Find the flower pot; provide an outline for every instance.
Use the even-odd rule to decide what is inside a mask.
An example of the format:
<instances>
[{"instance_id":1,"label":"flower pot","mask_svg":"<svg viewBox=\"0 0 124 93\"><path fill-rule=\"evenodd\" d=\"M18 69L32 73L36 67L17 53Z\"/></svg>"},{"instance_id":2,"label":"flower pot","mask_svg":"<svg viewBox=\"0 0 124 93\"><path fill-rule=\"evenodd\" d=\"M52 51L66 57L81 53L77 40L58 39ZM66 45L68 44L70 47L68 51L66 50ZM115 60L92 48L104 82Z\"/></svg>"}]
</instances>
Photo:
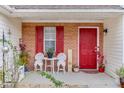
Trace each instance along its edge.
<instances>
[{"instance_id":1,"label":"flower pot","mask_svg":"<svg viewBox=\"0 0 124 93\"><path fill-rule=\"evenodd\" d=\"M104 73L105 69L106 68L99 68L99 72L102 73Z\"/></svg>"},{"instance_id":2,"label":"flower pot","mask_svg":"<svg viewBox=\"0 0 124 93\"><path fill-rule=\"evenodd\" d=\"M48 58L52 58L53 57L53 53L47 53L48 57Z\"/></svg>"},{"instance_id":3,"label":"flower pot","mask_svg":"<svg viewBox=\"0 0 124 93\"><path fill-rule=\"evenodd\" d=\"M124 77L122 77L121 76L120 81L121 88L124 88Z\"/></svg>"},{"instance_id":4,"label":"flower pot","mask_svg":"<svg viewBox=\"0 0 124 93\"><path fill-rule=\"evenodd\" d=\"M28 70L27 66L24 66L24 71L27 72L28 72Z\"/></svg>"},{"instance_id":5,"label":"flower pot","mask_svg":"<svg viewBox=\"0 0 124 93\"><path fill-rule=\"evenodd\" d=\"M79 72L79 68L78 67L74 67L76 68L73 68L74 73L75 72Z\"/></svg>"},{"instance_id":6,"label":"flower pot","mask_svg":"<svg viewBox=\"0 0 124 93\"><path fill-rule=\"evenodd\" d=\"M18 78L18 82L19 82L24 78L25 74L25 66L23 65L24 66L20 66L18 70L19 77L16 78Z\"/></svg>"}]
</instances>

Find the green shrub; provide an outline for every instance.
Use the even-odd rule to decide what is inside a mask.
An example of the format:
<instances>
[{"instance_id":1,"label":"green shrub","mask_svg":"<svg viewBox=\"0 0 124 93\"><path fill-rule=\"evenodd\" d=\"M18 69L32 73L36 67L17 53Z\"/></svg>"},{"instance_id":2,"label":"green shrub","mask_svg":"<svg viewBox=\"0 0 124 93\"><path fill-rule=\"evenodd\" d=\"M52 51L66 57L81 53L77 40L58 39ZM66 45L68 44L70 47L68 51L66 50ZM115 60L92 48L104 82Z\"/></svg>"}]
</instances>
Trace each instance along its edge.
<instances>
[{"instance_id":1,"label":"green shrub","mask_svg":"<svg viewBox=\"0 0 124 93\"><path fill-rule=\"evenodd\" d=\"M3 76L3 72L1 70L0 72L0 81L2 81Z\"/></svg>"},{"instance_id":2,"label":"green shrub","mask_svg":"<svg viewBox=\"0 0 124 93\"><path fill-rule=\"evenodd\" d=\"M55 87L62 87L64 82L57 80L51 75L46 72L40 72L40 74L44 77L48 79L53 83Z\"/></svg>"},{"instance_id":3,"label":"green shrub","mask_svg":"<svg viewBox=\"0 0 124 93\"><path fill-rule=\"evenodd\" d=\"M28 52L24 51L23 51L19 54L19 58L18 63L20 65L24 65L28 64L29 59L29 55Z\"/></svg>"},{"instance_id":4,"label":"green shrub","mask_svg":"<svg viewBox=\"0 0 124 93\"><path fill-rule=\"evenodd\" d=\"M116 72L119 77L123 78L124 76L124 67L121 67L121 68L116 71L118 72Z\"/></svg>"}]
</instances>

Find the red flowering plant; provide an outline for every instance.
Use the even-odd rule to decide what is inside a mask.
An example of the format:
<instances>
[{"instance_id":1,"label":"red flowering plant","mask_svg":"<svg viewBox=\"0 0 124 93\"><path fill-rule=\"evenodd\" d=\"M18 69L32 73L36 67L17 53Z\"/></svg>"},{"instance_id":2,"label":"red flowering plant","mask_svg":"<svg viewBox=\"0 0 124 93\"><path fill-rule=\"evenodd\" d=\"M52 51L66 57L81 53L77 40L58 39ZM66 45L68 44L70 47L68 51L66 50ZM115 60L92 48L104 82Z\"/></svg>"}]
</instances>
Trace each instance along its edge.
<instances>
[{"instance_id":1,"label":"red flowering plant","mask_svg":"<svg viewBox=\"0 0 124 93\"><path fill-rule=\"evenodd\" d=\"M103 53L99 52L98 53L98 60L99 68L105 68L105 64L103 63L104 59L104 57Z\"/></svg>"},{"instance_id":2,"label":"red flowering plant","mask_svg":"<svg viewBox=\"0 0 124 93\"><path fill-rule=\"evenodd\" d=\"M20 49L19 58L19 64L22 65L26 65L28 63L29 59L29 54L26 50L26 46L23 42L22 39L19 39L19 45Z\"/></svg>"},{"instance_id":3,"label":"red flowering plant","mask_svg":"<svg viewBox=\"0 0 124 93\"><path fill-rule=\"evenodd\" d=\"M19 43L20 51L25 51L26 47L26 46L22 41L20 38Z\"/></svg>"},{"instance_id":4,"label":"red flowering plant","mask_svg":"<svg viewBox=\"0 0 124 93\"><path fill-rule=\"evenodd\" d=\"M98 56L98 60L99 68L105 68L105 64L103 63L104 59L104 56L102 52L98 51L99 49L100 51L100 47L99 46L94 48L94 52L96 52Z\"/></svg>"}]
</instances>

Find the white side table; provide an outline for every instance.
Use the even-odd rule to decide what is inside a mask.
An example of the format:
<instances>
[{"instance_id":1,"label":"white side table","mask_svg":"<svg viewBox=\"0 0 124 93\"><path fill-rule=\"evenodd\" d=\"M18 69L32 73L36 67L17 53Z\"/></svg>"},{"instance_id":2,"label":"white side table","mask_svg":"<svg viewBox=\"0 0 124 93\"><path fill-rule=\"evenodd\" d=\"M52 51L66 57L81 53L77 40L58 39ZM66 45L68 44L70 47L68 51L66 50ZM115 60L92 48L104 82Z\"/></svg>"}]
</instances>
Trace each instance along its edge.
<instances>
[{"instance_id":1,"label":"white side table","mask_svg":"<svg viewBox=\"0 0 124 93\"><path fill-rule=\"evenodd\" d=\"M57 60L57 58L56 57L50 58L45 57L44 59L45 61L45 72L47 68L47 65L49 66L48 67L52 67L52 71L54 74L54 68L55 60ZM50 65L48 65L47 62L50 61Z\"/></svg>"}]
</instances>

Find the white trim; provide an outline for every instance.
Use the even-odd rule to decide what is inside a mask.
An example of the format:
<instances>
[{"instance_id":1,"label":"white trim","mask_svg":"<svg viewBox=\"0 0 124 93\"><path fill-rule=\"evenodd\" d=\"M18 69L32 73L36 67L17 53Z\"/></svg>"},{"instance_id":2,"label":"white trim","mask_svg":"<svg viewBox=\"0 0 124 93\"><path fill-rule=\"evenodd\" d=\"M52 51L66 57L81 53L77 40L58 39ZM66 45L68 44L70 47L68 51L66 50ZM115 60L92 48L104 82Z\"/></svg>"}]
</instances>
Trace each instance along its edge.
<instances>
[{"instance_id":1,"label":"white trim","mask_svg":"<svg viewBox=\"0 0 124 93\"><path fill-rule=\"evenodd\" d=\"M29 13L35 13L40 12L40 13L44 12L48 12L52 13L57 12L115 12L119 13L120 12L124 12L124 10L114 9L15 9L14 13L22 13L26 12Z\"/></svg>"},{"instance_id":2,"label":"white trim","mask_svg":"<svg viewBox=\"0 0 124 93\"><path fill-rule=\"evenodd\" d=\"M15 8L12 8L8 5L3 5L0 7L2 7L11 13L15 12Z\"/></svg>"},{"instance_id":3,"label":"white trim","mask_svg":"<svg viewBox=\"0 0 124 93\"><path fill-rule=\"evenodd\" d=\"M123 40L123 49L122 60L122 64L124 67L124 26L122 26L122 30ZM124 25L124 14L122 20L122 25Z\"/></svg>"},{"instance_id":4,"label":"white trim","mask_svg":"<svg viewBox=\"0 0 124 93\"><path fill-rule=\"evenodd\" d=\"M124 5L120 5L120 7L124 8Z\"/></svg>"},{"instance_id":5,"label":"white trim","mask_svg":"<svg viewBox=\"0 0 124 93\"><path fill-rule=\"evenodd\" d=\"M36 22L34 23L43 22L47 22L58 23L62 22L67 23L72 23L73 21L73 23L86 22L95 23L93 22L97 23L95 22L100 23L102 22L103 24L104 20L103 19L97 20L29 20L23 19L22 22Z\"/></svg>"},{"instance_id":6,"label":"white trim","mask_svg":"<svg viewBox=\"0 0 124 93\"><path fill-rule=\"evenodd\" d=\"M0 13L5 15L11 17L11 11L8 10L3 8L3 7L0 6Z\"/></svg>"},{"instance_id":7,"label":"white trim","mask_svg":"<svg viewBox=\"0 0 124 93\"><path fill-rule=\"evenodd\" d=\"M49 13L54 12L52 13L57 12L115 12L120 13L118 12L123 13L124 13L124 10L120 9L17 9L13 7L13 8L8 5L0 5L0 7L7 10L7 11L11 11L13 14L20 13L26 13L24 12L29 13L37 13L41 12L39 13L46 12L51 12ZM124 5L121 5L119 6L123 8L124 6Z\"/></svg>"},{"instance_id":8,"label":"white trim","mask_svg":"<svg viewBox=\"0 0 124 93\"><path fill-rule=\"evenodd\" d=\"M45 41L57 41L54 39L45 39Z\"/></svg>"},{"instance_id":9,"label":"white trim","mask_svg":"<svg viewBox=\"0 0 124 93\"><path fill-rule=\"evenodd\" d=\"M45 35L44 26L43 29L43 36L44 34L43 39L43 46L44 48L43 47L44 53L46 53L45 48Z\"/></svg>"},{"instance_id":10,"label":"white trim","mask_svg":"<svg viewBox=\"0 0 124 93\"><path fill-rule=\"evenodd\" d=\"M78 66L80 66L79 57L80 57L79 52L79 48L80 36L80 28L96 28L97 30L97 47L100 45L99 44L99 27L93 26L81 26L79 27L78 28ZM97 63L97 71L98 69L98 61ZM99 50L99 49L98 47L97 50L98 52ZM97 54L97 58L98 60L98 56Z\"/></svg>"}]
</instances>

